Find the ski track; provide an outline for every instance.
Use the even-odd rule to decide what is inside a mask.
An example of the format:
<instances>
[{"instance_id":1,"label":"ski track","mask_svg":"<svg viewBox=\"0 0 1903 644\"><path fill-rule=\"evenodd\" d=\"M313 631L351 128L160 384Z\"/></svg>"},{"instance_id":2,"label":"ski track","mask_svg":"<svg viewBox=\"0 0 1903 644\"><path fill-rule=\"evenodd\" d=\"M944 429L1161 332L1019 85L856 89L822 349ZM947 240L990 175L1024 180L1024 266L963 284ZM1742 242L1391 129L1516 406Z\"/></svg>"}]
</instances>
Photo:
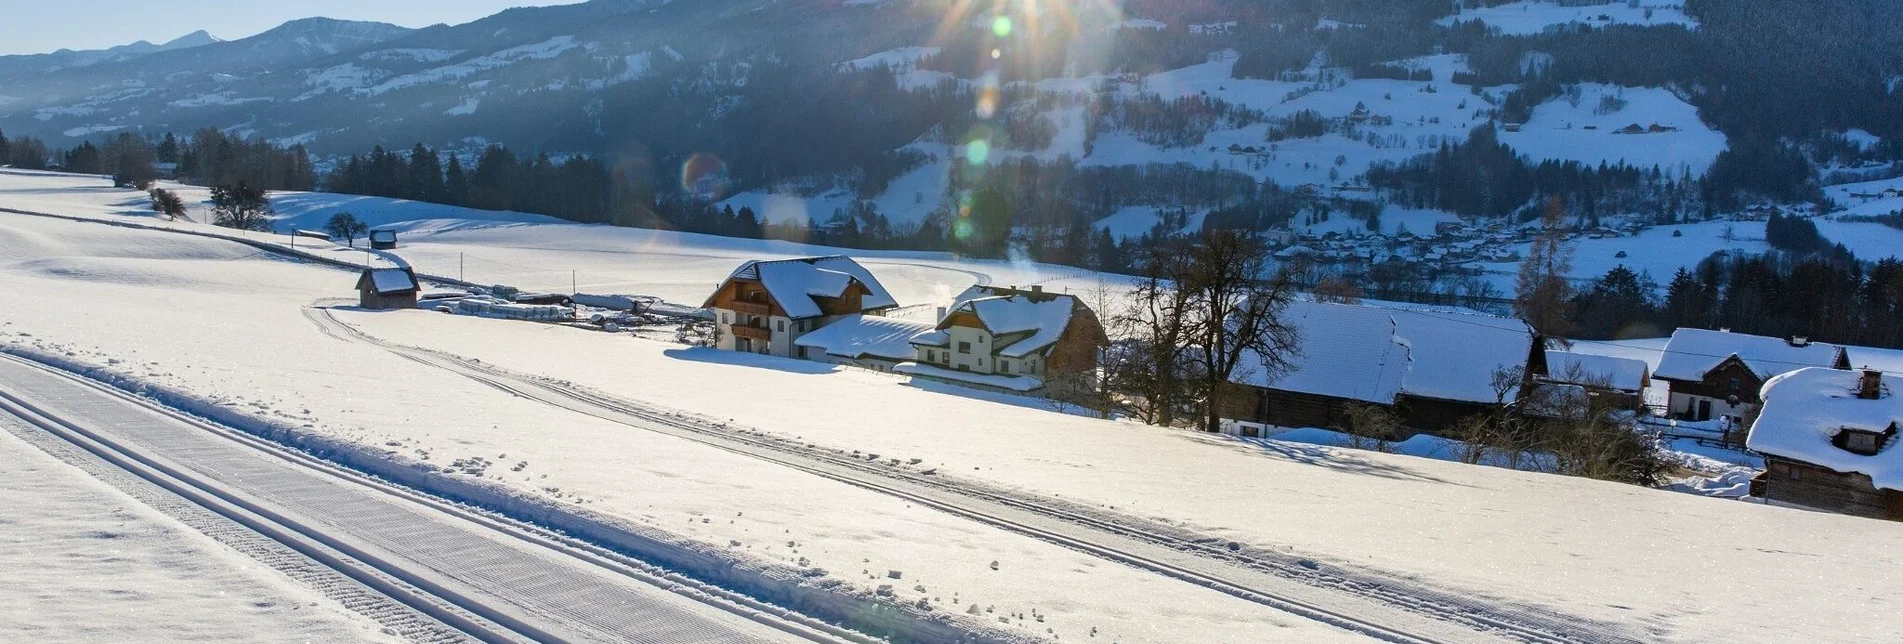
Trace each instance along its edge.
<instances>
[{"instance_id":1,"label":"ski track","mask_svg":"<svg viewBox=\"0 0 1903 644\"><path fill-rule=\"evenodd\" d=\"M330 338L373 344L411 361L460 374L509 394L638 429L672 435L917 502L944 511L1137 568L1151 571L1375 638L1395 642L1508 641L1557 644L1636 643L1648 639L1623 625L1585 620L1547 608L1474 598L1467 594L1434 589L1384 573L1319 562L1284 549L1248 546L1155 522L1038 495L940 475L929 475L686 413L592 391L569 382L516 373L443 352L382 341L339 320L322 306L344 302L325 298L306 310L306 317Z\"/></svg>"},{"instance_id":2,"label":"ski track","mask_svg":"<svg viewBox=\"0 0 1903 644\"><path fill-rule=\"evenodd\" d=\"M531 532L480 520L449 504L405 494L247 436L194 422L98 384L8 355L0 358L0 409L42 430L27 439L69 462L91 463L87 470L176 516L376 620L397 633L421 641L599 641L644 642L862 641L795 623L602 564L586 554L569 551Z\"/></svg>"}]
</instances>

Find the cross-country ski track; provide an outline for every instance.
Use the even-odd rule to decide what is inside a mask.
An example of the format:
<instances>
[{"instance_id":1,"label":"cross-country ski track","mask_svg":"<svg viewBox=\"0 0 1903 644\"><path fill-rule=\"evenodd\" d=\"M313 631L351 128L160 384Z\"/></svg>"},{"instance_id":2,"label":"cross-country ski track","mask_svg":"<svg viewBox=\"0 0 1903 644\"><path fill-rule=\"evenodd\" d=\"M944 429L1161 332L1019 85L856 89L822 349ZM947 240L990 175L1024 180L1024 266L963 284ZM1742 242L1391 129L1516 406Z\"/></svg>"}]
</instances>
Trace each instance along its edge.
<instances>
[{"instance_id":1,"label":"cross-country ski track","mask_svg":"<svg viewBox=\"0 0 1903 644\"><path fill-rule=\"evenodd\" d=\"M1644 640L1621 625L1591 622L1537 607L1499 604L1372 573L1324 565L1290 553L1233 544L1137 518L950 477L892 467L870 460L583 388L567 382L521 374L446 353L382 341L338 319L327 306L342 304L341 300L319 300L305 315L332 339L374 344L402 358L459 374L516 396L641 430L667 434L901 498L959 516L1204 587L1381 640L1396 642L1510 641L1544 643L1624 643Z\"/></svg>"},{"instance_id":2,"label":"cross-country ski track","mask_svg":"<svg viewBox=\"0 0 1903 644\"><path fill-rule=\"evenodd\" d=\"M0 410L100 460L274 541L427 618L381 615L357 608L384 623L409 620L402 634L421 640L505 642L764 642L787 641L862 642L871 639L754 603L661 578L605 554L575 547L538 530L390 485L265 441L171 411L97 383L10 355L0 357Z\"/></svg>"}]
</instances>

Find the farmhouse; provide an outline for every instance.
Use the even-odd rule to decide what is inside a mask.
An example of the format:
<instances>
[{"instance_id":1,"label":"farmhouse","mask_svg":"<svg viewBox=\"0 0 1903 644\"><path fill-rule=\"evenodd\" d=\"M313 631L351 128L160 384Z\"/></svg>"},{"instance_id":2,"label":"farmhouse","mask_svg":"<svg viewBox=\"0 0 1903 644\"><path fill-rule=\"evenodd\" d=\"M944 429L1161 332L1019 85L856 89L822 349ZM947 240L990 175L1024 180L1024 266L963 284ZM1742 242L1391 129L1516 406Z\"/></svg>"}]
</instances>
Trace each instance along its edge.
<instances>
[{"instance_id":1,"label":"farmhouse","mask_svg":"<svg viewBox=\"0 0 1903 644\"><path fill-rule=\"evenodd\" d=\"M1767 469L1752 481L1752 494L1772 501L1873 518L1903 520L1903 452L1896 449L1899 420L1903 420L1903 400L1895 397L1903 378L1872 370L1854 371L1810 367L1775 376L1762 388L1763 409L1750 431L1746 446L1765 455Z\"/></svg>"},{"instance_id":2,"label":"farmhouse","mask_svg":"<svg viewBox=\"0 0 1903 644\"><path fill-rule=\"evenodd\" d=\"M954 304L932 329L911 339L915 361L899 365L896 370L917 377L989 389L1026 393L1042 391L1050 378L1065 374L1094 379L1099 350L1108 344L1107 336L1095 313L1076 296L1044 292L1039 285L1026 290L977 285L958 295Z\"/></svg>"},{"instance_id":3,"label":"farmhouse","mask_svg":"<svg viewBox=\"0 0 1903 644\"><path fill-rule=\"evenodd\" d=\"M356 286L360 296L359 306L366 309L381 310L407 308L416 308L420 287L411 268L395 268L363 269Z\"/></svg>"},{"instance_id":4,"label":"farmhouse","mask_svg":"<svg viewBox=\"0 0 1903 644\"><path fill-rule=\"evenodd\" d=\"M1806 367L1851 368L1844 346L1810 342L1804 338L1785 339L1683 327L1674 332L1654 377L1669 383L1669 415L1683 420L1704 421L1721 415L1736 420L1760 402L1759 393L1764 383L1774 376Z\"/></svg>"},{"instance_id":5,"label":"farmhouse","mask_svg":"<svg viewBox=\"0 0 1903 644\"><path fill-rule=\"evenodd\" d=\"M372 250L392 250L397 248L397 236L394 230L381 229L371 231L369 237Z\"/></svg>"},{"instance_id":6,"label":"farmhouse","mask_svg":"<svg viewBox=\"0 0 1903 644\"><path fill-rule=\"evenodd\" d=\"M1246 435L1262 426L1299 427L1345 427L1349 405L1368 404L1394 409L1408 427L1431 430L1445 427L1464 417L1485 411L1502 397L1509 403L1517 398L1525 373L1543 373L1544 356L1533 330L1522 320L1465 312L1444 311L1399 305L1339 304L1297 300L1284 313L1300 332L1300 352L1291 371L1274 376L1259 368L1240 370L1231 380L1240 391L1228 396L1222 416L1235 422L1234 431ZM1495 389L1496 371L1509 376Z\"/></svg>"},{"instance_id":7,"label":"farmhouse","mask_svg":"<svg viewBox=\"0 0 1903 644\"><path fill-rule=\"evenodd\" d=\"M1616 407L1636 409L1644 405L1645 395L1651 376L1649 367L1644 361L1617 357L1548 350L1545 354L1546 374L1540 378L1542 382L1580 387L1586 392L1610 398L1609 404Z\"/></svg>"},{"instance_id":8,"label":"farmhouse","mask_svg":"<svg viewBox=\"0 0 1903 644\"><path fill-rule=\"evenodd\" d=\"M749 261L738 267L702 305L715 311L716 345L719 349L768 354L781 357L796 357L797 338L852 315L878 315L897 306L895 300L869 271L851 258L834 256L765 261Z\"/></svg>"}]
</instances>

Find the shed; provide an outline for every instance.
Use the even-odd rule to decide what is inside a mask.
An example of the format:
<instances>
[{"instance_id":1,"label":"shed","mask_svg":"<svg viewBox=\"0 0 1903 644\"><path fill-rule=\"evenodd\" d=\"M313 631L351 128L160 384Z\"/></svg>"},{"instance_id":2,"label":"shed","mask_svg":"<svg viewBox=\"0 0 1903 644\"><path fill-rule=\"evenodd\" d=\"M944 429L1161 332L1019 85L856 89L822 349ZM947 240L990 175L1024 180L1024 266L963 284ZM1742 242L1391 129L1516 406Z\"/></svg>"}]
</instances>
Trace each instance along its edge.
<instances>
[{"instance_id":1,"label":"shed","mask_svg":"<svg viewBox=\"0 0 1903 644\"><path fill-rule=\"evenodd\" d=\"M412 268L392 268L363 269L356 286L360 296L360 308L376 310L416 308L420 287Z\"/></svg>"},{"instance_id":2,"label":"shed","mask_svg":"<svg viewBox=\"0 0 1903 644\"><path fill-rule=\"evenodd\" d=\"M375 250L391 250L397 248L397 238L396 231L387 229L371 231L370 236L371 247Z\"/></svg>"}]
</instances>

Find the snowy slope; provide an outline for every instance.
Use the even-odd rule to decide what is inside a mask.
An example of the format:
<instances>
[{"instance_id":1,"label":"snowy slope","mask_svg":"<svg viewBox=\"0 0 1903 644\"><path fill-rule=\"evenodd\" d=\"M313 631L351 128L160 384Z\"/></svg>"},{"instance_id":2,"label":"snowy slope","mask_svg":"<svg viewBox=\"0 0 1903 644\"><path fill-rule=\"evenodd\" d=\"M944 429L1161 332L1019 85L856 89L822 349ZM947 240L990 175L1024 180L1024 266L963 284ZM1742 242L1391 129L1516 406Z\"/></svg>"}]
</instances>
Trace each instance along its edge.
<instances>
[{"instance_id":1,"label":"snowy slope","mask_svg":"<svg viewBox=\"0 0 1903 644\"><path fill-rule=\"evenodd\" d=\"M1520 153L1539 160L1577 161L1590 166L1623 163L1648 171L1655 165L1670 176L1702 176L1726 145L1726 136L1712 129L1700 119L1697 109L1663 88L1624 88L1600 84L1583 84L1577 101L1562 96L1537 106L1520 132L1501 131L1499 139ZM1618 131L1633 125L1646 130L1654 124L1677 131L1627 134ZM1624 108L1609 112L1601 109L1604 96L1624 101Z\"/></svg>"},{"instance_id":2,"label":"snowy slope","mask_svg":"<svg viewBox=\"0 0 1903 644\"><path fill-rule=\"evenodd\" d=\"M0 640L46 642L151 641L245 642L268 641L399 642L370 620L160 512L23 441L14 432L39 432L9 417L0 417L0 472L5 472L7 491L0 500L0 569L8 572L0 598Z\"/></svg>"}]
</instances>

